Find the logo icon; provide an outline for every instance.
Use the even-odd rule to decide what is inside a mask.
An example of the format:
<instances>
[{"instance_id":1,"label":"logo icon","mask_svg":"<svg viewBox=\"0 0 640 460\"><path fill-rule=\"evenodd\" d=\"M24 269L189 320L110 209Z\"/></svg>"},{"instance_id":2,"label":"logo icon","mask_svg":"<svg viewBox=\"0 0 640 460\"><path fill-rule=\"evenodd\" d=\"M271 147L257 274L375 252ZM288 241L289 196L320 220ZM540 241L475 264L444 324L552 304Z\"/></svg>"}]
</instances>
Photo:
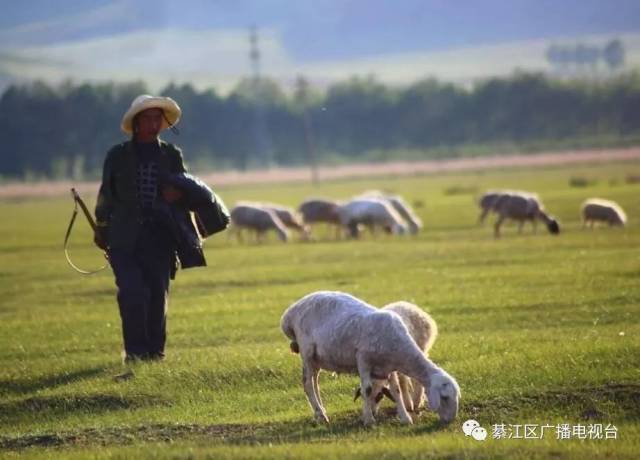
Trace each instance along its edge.
<instances>
[{"instance_id":1,"label":"logo icon","mask_svg":"<svg viewBox=\"0 0 640 460\"><path fill-rule=\"evenodd\" d=\"M463 433L464 431L465 436L469 436L473 437L476 441L484 441L487 437L487 433L486 429L480 426L479 422L473 419L469 419L463 423L462 427Z\"/></svg>"}]
</instances>

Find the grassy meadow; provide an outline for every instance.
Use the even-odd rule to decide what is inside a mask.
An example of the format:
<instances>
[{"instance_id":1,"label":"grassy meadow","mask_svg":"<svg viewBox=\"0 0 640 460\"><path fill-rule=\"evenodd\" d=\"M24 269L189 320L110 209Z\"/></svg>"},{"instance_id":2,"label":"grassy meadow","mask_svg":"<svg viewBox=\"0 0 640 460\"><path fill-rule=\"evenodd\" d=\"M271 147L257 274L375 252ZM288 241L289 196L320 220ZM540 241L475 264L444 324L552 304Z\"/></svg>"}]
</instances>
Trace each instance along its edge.
<instances>
[{"instance_id":1,"label":"grassy meadow","mask_svg":"<svg viewBox=\"0 0 640 460\"><path fill-rule=\"evenodd\" d=\"M335 240L317 228L318 241L281 243L272 235L265 244L240 244L221 233L205 242L209 267L179 272L171 288L166 362L134 366L135 378L117 382L113 377L122 371L120 325L111 270L85 277L72 271L63 257L62 242L73 203L69 197L0 201L0 447L0 458L298 458L637 458L640 443L640 185L625 182L627 175L640 176L639 163L618 163L607 165L502 170L321 183L315 188L307 184L256 185L217 189L229 205L240 199L272 201L295 206L310 195L343 198L374 188L402 194L424 221L424 231L415 237L366 236L360 241ZM400 299L415 302L433 315L441 330L430 357L457 378L462 390L461 411L455 423L441 427L435 414L423 411L412 426L400 426L389 402L385 402L376 427L365 429L360 422L361 401L353 402L356 376L321 374L320 387L331 425L314 424L301 384L301 365L279 328L280 315L289 304L314 290L345 290L377 306ZM487 188L515 188L539 192L549 212L561 221L563 232L554 238L540 224L535 235L528 224L519 236L515 225L504 226L501 240L492 238L492 216L480 227L475 197ZM585 198L596 196L616 200L629 215L628 227L582 230L578 207ZM71 241L73 261L88 269L104 262L92 244L88 226L80 215ZM465 436L460 425L472 417L490 432L484 443ZM580 439L580 428L600 425L612 439ZM512 428L512 438L492 439L496 423ZM557 424L570 424L572 439L558 439ZM522 439L525 424L536 427L536 439ZM540 440L541 426L550 425Z\"/></svg>"}]
</instances>

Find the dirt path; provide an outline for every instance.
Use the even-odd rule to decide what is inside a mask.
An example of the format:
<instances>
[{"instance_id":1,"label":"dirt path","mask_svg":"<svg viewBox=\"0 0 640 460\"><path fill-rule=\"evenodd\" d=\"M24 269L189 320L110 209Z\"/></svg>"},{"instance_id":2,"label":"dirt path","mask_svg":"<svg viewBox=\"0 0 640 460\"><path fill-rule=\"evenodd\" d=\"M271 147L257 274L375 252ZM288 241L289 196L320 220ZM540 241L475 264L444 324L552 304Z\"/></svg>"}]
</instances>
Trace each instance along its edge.
<instances>
[{"instance_id":1,"label":"dirt path","mask_svg":"<svg viewBox=\"0 0 640 460\"><path fill-rule=\"evenodd\" d=\"M320 167L318 171L320 180L326 180L356 177L397 176L457 171L480 170L509 167L541 166L586 163L606 163L616 161L640 160L640 147L623 149L570 151L522 155L509 155L443 160L433 160L414 162L396 162L372 164L358 164L330 167ZM230 171L206 174L201 177L204 181L217 187L237 184L299 182L311 180L309 168L273 168L268 170L241 171ZM59 182L15 183L0 186L0 199L52 196L67 194L72 186L77 188L80 193L94 195L99 185L94 182L74 183L70 181L57 181Z\"/></svg>"}]
</instances>

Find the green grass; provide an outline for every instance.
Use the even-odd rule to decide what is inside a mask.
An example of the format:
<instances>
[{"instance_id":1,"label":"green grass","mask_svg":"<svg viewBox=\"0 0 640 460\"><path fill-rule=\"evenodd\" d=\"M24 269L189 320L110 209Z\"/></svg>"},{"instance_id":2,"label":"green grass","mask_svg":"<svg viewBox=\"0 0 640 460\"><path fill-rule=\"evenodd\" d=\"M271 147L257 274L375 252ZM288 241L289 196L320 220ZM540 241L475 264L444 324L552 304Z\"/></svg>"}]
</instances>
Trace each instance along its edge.
<instances>
[{"instance_id":1,"label":"green grass","mask_svg":"<svg viewBox=\"0 0 640 460\"><path fill-rule=\"evenodd\" d=\"M238 199L263 200L295 205L311 195L343 198L373 187L398 192L416 207L426 226L418 237L368 237L361 241L333 241L322 236L318 242L281 244L272 237L265 245L239 244L219 234L205 244L210 267L180 272L172 286L167 362L135 366L135 378L117 383L112 377L122 371L120 329L113 279L109 269L90 277L78 275L65 264L61 242L72 207L70 198L0 202L0 447L0 457L49 458L490 458L635 458L640 448L640 186L623 182L627 174L640 174L637 162L606 165L534 169L329 182L314 188L305 184L257 185L218 190L230 205ZM283 309L303 295L319 289L344 290L378 305L403 298L418 304L433 315L441 329L431 357L457 378L462 389L461 413L455 423L440 427L433 412L422 413L412 427L401 426L387 402L375 428L364 429L359 421L360 405L352 400L356 377L322 373L321 388L331 425L316 426L302 390L299 357L289 352L288 342L278 328ZM498 187L536 190L563 225L562 235L553 238L540 225L535 236L527 226L520 236L513 225L504 229L502 240L493 240L490 222L480 227L474 193ZM617 429L617 439L558 440L553 430L538 440L506 439L477 442L462 435L461 423L473 417L491 432L492 424L613 424ZM581 202L592 195L617 200L631 218L627 228L582 231L578 210ZM80 220L72 239L72 258L83 267L98 267L103 261L92 246L87 224ZM586 178L587 187L570 187L570 179Z\"/></svg>"}]
</instances>

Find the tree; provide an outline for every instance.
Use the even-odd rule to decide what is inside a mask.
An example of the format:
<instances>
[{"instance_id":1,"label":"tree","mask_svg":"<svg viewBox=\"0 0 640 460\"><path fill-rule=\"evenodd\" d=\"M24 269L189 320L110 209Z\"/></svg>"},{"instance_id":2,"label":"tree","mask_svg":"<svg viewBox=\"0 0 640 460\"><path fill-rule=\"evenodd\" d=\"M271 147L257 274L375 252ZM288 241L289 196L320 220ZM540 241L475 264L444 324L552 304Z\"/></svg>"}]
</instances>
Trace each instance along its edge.
<instances>
[{"instance_id":1,"label":"tree","mask_svg":"<svg viewBox=\"0 0 640 460\"><path fill-rule=\"evenodd\" d=\"M616 39L609 42L605 47L602 54L605 61L609 67L612 72L624 66L625 62L625 50L623 45L621 41Z\"/></svg>"}]
</instances>

